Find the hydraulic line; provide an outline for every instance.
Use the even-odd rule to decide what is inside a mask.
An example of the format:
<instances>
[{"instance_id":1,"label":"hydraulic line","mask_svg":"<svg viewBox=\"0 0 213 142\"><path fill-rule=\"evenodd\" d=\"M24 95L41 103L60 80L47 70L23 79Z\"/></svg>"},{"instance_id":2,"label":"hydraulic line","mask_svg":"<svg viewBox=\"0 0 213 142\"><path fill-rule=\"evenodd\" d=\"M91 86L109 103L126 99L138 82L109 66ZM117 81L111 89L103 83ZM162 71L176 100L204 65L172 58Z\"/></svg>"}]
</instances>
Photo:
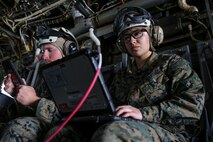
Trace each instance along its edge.
<instances>
[{"instance_id":1,"label":"hydraulic line","mask_svg":"<svg viewBox=\"0 0 213 142\"><path fill-rule=\"evenodd\" d=\"M186 2L186 0L178 0L178 4L180 7L182 9L187 12L192 13L198 14L197 13L199 12L197 8L198 7L188 5Z\"/></svg>"}]
</instances>

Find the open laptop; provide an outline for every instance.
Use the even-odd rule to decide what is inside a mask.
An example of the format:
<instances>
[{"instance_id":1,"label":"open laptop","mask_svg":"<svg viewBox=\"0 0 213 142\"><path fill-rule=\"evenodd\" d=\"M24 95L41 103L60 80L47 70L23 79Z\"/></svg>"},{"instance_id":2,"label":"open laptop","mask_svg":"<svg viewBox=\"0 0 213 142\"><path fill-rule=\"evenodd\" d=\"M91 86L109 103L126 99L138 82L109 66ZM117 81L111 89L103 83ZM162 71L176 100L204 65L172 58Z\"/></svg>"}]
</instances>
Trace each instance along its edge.
<instances>
[{"instance_id":1,"label":"open laptop","mask_svg":"<svg viewBox=\"0 0 213 142\"><path fill-rule=\"evenodd\" d=\"M91 83L95 75L97 66L96 56L94 56L94 52L91 51L91 49L84 49L76 53L65 57L61 59L43 66L41 70L42 75L57 106L62 115L66 117L75 109L77 105L85 94ZM101 72L95 84L88 97L82 106L76 114L70 121L97 121L95 122L107 121L124 119L126 118L117 117L113 116L114 110L115 112L115 107L113 103L110 95L102 75Z\"/></svg>"}]
</instances>

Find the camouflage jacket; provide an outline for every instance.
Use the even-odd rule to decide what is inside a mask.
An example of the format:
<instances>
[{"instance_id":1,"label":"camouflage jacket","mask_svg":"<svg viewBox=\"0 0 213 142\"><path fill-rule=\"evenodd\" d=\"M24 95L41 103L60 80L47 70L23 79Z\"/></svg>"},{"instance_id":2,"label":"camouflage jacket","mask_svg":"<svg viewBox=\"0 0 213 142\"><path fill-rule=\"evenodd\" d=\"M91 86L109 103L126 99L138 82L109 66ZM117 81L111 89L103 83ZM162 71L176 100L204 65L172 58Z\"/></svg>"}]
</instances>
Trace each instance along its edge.
<instances>
[{"instance_id":1,"label":"camouflage jacket","mask_svg":"<svg viewBox=\"0 0 213 142\"><path fill-rule=\"evenodd\" d=\"M38 95L42 98L39 102L36 109L35 108L35 113L36 117L37 117L42 120L48 123L49 123L53 124L58 122L61 118L61 116L57 108L57 107L52 99L51 95L50 97L50 92L48 90L46 85L42 79L42 82L38 88L37 86L37 91L36 89Z\"/></svg>"},{"instance_id":2,"label":"camouflage jacket","mask_svg":"<svg viewBox=\"0 0 213 142\"><path fill-rule=\"evenodd\" d=\"M36 117L50 124L53 124L58 122L61 118L60 114L54 102L51 98L47 87L44 82L43 79L39 78L38 78L36 83L35 86L36 86L35 89L38 96L42 98L40 100L38 103L37 107L34 108L28 107L23 106L17 103L15 103L8 107L4 116L4 120L1 121L4 122L5 122L13 119L18 117L22 117L29 116Z\"/></svg>"},{"instance_id":3,"label":"camouflage jacket","mask_svg":"<svg viewBox=\"0 0 213 142\"><path fill-rule=\"evenodd\" d=\"M158 54L154 51L151 57L144 65L142 69L137 69L135 62L133 61L129 64L126 70L121 71L117 73L111 85L110 90L111 93L116 105L131 105L135 107L140 109L143 117L143 120L155 123L157 123L166 129L173 132L179 131L188 132L188 134L193 134L196 127L201 116L204 105L205 96L204 92L204 88L202 83L197 74L191 68L188 62L182 58L176 55Z\"/></svg>"}]
</instances>

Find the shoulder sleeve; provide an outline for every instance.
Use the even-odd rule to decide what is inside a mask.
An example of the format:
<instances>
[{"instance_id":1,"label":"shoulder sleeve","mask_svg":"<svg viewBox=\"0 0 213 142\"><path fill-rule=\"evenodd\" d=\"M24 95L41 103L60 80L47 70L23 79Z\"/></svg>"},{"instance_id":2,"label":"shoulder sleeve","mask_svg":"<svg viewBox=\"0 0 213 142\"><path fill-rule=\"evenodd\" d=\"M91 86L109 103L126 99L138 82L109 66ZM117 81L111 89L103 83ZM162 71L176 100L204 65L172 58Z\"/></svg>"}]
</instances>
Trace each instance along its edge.
<instances>
[{"instance_id":1,"label":"shoulder sleeve","mask_svg":"<svg viewBox=\"0 0 213 142\"><path fill-rule=\"evenodd\" d=\"M37 106L36 112L36 116L41 119L45 121L46 122L50 123L54 123L60 120L61 117L57 108L54 102L50 100L43 98L39 101L39 102Z\"/></svg>"}]
</instances>

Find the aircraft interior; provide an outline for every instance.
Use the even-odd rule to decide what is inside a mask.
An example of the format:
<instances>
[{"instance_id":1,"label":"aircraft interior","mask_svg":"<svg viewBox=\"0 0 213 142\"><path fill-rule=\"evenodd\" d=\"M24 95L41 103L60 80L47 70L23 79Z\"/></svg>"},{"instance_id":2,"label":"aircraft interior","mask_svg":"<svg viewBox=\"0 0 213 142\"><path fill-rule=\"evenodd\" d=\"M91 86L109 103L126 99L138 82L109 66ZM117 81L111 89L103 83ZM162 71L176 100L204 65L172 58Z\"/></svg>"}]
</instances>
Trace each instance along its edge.
<instances>
[{"instance_id":1,"label":"aircraft interior","mask_svg":"<svg viewBox=\"0 0 213 142\"><path fill-rule=\"evenodd\" d=\"M35 0L0 0L0 77L1 81L6 74L1 64L5 60L9 59L13 62L21 76L26 79L26 84L33 86L37 83L35 82L39 70L41 52L37 47L37 42L35 36L37 26L59 27L61 26L70 30L77 39L80 48L88 48L97 49L97 45L91 37L90 30L94 30L93 33L100 42L100 46L102 55L102 72L107 83L110 84L112 74L126 67L129 57L127 54L121 53L116 43L116 37L112 27L115 16L121 8L131 6L137 6L142 7L149 11L154 19L155 25L159 25L163 30L163 41L159 44L154 46L157 52L162 53L177 54L189 61L191 66L198 74L202 80L205 87L206 95L206 103L204 116L205 120L202 125L204 131L198 141L204 141L208 142L213 139L213 109L212 105L213 97L213 14L213 0ZM207 131L206 127L210 128Z\"/></svg>"}]
</instances>

